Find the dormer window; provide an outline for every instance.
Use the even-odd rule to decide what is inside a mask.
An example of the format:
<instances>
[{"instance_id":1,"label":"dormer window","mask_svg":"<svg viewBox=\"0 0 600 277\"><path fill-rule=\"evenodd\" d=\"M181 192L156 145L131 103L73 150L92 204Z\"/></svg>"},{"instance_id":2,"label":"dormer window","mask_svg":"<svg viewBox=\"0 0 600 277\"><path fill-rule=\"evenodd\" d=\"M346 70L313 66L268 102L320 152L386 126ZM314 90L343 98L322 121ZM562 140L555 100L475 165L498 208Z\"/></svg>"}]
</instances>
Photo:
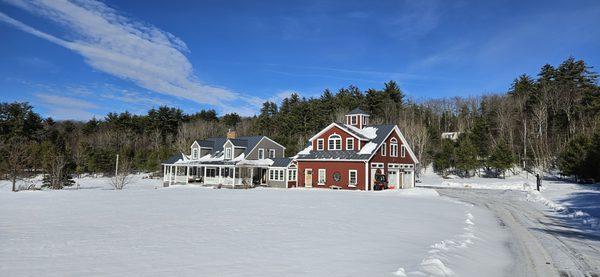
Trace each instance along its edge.
<instances>
[{"instance_id":1,"label":"dormer window","mask_svg":"<svg viewBox=\"0 0 600 277\"><path fill-rule=\"evenodd\" d=\"M354 139L352 138L347 138L346 141L346 150L354 150Z\"/></svg>"},{"instance_id":2,"label":"dormer window","mask_svg":"<svg viewBox=\"0 0 600 277\"><path fill-rule=\"evenodd\" d=\"M265 155L265 150L261 148L258 151L258 159L264 159Z\"/></svg>"},{"instance_id":3,"label":"dormer window","mask_svg":"<svg viewBox=\"0 0 600 277\"><path fill-rule=\"evenodd\" d=\"M192 159L194 159L194 160L198 159L198 150L197 148L193 148L192 151Z\"/></svg>"},{"instance_id":4,"label":"dormer window","mask_svg":"<svg viewBox=\"0 0 600 277\"><path fill-rule=\"evenodd\" d=\"M342 140L340 135L334 134L335 135L331 135L328 140L328 150L341 150L342 146Z\"/></svg>"},{"instance_id":5,"label":"dormer window","mask_svg":"<svg viewBox=\"0 0 600 277\"><path fill-rule=\"evenodd\" d=\"M230 148L226 148L225 151L225 159L231 159L232 153L232 149Z\"/></svg>"},{"instance_id":6,"label":"dormer window","mask_svg":"<svg viewBox=\"0 0 600 277\"><path fill-rule=\"evenodd\" d=\"M324 139L317 139L317 150L320 151L324 150Z\"/></svg>"},{"instance_id":7,"label":"dormer window","mask_svg":"<svg viewBox=\"0 0 600 277\"><path fill-rule=\"evenodd\" d=\"M397 157L398 155L398 144L396 138L392 138L390 142L390 156L393 157Z\"/></svg>"}]
</instances>

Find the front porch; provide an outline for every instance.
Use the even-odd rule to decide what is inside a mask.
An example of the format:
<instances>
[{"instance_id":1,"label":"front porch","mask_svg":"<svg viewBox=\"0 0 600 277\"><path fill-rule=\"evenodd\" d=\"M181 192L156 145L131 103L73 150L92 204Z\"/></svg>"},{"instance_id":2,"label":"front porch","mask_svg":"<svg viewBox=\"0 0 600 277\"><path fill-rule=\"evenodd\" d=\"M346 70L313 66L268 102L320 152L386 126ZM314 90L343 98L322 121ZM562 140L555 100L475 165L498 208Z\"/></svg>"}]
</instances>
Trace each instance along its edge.
<instances>
[{"instance_id":1,"label":"front porch","mask_svg":"<svg viewBox=\"0 0 600 277\"><path fill-rule=\"evenodd\" d=\"M263 186L267 185L267 180L268 166L255 166L228 164L163 164L163 185L168 186L176 184L191 184L207 186L216 186L220 185L228 188Z\"/></svg>"}]
</instances>

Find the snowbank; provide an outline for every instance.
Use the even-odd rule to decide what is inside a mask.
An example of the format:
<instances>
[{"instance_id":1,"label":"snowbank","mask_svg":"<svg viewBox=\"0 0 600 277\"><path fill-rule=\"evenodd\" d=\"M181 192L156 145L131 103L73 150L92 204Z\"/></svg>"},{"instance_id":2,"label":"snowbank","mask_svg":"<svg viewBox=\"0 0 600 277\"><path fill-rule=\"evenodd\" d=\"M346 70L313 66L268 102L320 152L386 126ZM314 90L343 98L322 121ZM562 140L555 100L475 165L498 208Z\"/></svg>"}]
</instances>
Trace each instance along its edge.
<instances>
[{"instance_id":1,"label":"snowbank","mask_svg":"<svg viewBox=\"0 0 600 277\"><path fill-rule=\"evenodd\" d=\"M530 175L529 178L520 175L510 176L505 179L476 177L466 178L461 178L457 176L449 176L449 179L445 179L435 173L429 167L422 175L420 179L421 183L416 185L431 187L469 188L480 189L516 190L529 191L535 189L535 177Z\"/></svg>"},{"instance_id":2,"label":"snowbank","mask_svg":"<svg viewBox=\"0 0 600 277\"><path fill-rule=\"evenodd\" d=\"M540 203L563 216L572 220L581 225L587 229L591 231L600 231L600 219L592 216L585 212L580 210L574 209L568 207L557 203L544 197L540 192L536 191L530 191L526 196L527 201Z\"/></svg>"}]
</instances>

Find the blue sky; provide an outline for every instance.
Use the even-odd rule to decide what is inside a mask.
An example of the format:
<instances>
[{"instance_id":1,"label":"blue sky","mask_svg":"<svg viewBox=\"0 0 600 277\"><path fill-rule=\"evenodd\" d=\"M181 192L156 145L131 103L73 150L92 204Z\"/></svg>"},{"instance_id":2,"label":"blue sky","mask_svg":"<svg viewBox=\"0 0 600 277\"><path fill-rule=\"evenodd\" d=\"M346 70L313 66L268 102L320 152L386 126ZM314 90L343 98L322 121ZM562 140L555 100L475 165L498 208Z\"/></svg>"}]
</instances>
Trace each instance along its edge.
<instances>
[{"instance_id":1,"label":"blue sky","mask_svg":"<svg viewBox=\"0 0 600 277\"><path fill-rule=\"evenodd\" d=\"M523 73L535 75L544 63L557 64L571 55L595 67L600 65L600 1L272 1L124 1L0 0L0 101L29 101L39 113L59 119L85 119L103 116L110 111L144 113L150 108L165 105L180 107L188 113L211 107L220 113L235 112L244 115L255 114L266 99L278 101L293 91L307 97L318 95L326 88L335 89L353 84L361 89L381 88L387 80L396 80L408 96L417 100L505 92L514 78Z\"/></svg>"}]
</instances>

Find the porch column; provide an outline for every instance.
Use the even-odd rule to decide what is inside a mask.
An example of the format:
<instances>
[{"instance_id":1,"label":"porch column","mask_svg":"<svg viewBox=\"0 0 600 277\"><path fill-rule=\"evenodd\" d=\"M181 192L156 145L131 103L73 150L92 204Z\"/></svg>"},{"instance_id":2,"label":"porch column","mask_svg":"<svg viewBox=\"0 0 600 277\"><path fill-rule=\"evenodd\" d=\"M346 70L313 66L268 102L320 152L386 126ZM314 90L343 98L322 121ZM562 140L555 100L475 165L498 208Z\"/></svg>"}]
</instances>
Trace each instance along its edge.
<instances>
[{"instance_id":1,"label":"porch column","mask_svg":"<svg viewBox=\"0 0 600 277\"><path fill-rule=\"evenodd\" d=\"M251 171L250 178L250 184L248 185L252 186L253 184L253 176L254 168L250 167L250 173Z\"/></svg>"},{"instance_id":2,"label":"porch column","mask_svg":"<svg viewBox=\"0 0 600 277\"><path fill-rule=\"evenodd\" d=\"M205 184L206 182L206 166L203 167L203 172L202 183Z\"/></svg>"},{"instance_id":3,"label":"porch column","mask_svg":"<svg viewBox=\"0 0 600 277\"><path fill-rule=\"evenodd\" d=\"M222 184L222 170L221 166L216 167L218 168L219 184Z\"/></svg>"},{"instance_id":4,"label":"porch column","mask_svg":"<svg viewBox=\"0 0 600 277\"><path fill-rule=\"evenodd\" d=\"M235 166L233 166L233 177L232 175L233 179L233 186L235 189L235 179L236 181L235 176L236 169L235 171Z\"/></svg>"},{"instance_id":5,"label":"porch column","mask_svg":"<svg viewBox=\"0 0 600 277\"><path fill-rule=\"evenodd\" d=\"M189 184L190 171L190 167L188 166L186 166L186 184Z\"/></svg>"},{"instance_id":6,"label":"porch column","mask_svg":"<svg viewBox=\"0 0 600 277\"><path fill-rule=\"evenodd\" d=\"M170 187L172 180L172 173L173 167L171 164L169 167L169 178L168 183Z\"/></svg>"}]
</instances>

